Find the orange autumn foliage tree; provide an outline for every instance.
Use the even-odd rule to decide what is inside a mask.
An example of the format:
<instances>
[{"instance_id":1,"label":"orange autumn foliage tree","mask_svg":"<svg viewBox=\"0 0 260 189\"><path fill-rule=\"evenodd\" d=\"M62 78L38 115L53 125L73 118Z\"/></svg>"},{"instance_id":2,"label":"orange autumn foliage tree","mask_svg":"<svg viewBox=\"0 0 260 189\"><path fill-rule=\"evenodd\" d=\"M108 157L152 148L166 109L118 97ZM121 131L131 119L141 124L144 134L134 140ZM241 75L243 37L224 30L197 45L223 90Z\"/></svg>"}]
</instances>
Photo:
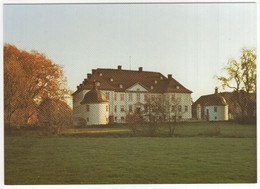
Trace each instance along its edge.
<instances>
[{"instance_id":1,"label":"orange autumn foliage tree","mask_svg":"<svg viewBox=\"0 0 260 189\"><path fill-rule=\"evenodd\" d=\"M46 98L65 101L65 97L71 92L67 88L67 83L64 77L62 67L59 65L55 64L43 54L34 51L28 52L19 50L14 46L6 43L4 46L4 118L6 127L14 126L18 127L30 124L34 124L38 123L39 112L39 108L43 98Z\"/></svg>"}]
</instances>

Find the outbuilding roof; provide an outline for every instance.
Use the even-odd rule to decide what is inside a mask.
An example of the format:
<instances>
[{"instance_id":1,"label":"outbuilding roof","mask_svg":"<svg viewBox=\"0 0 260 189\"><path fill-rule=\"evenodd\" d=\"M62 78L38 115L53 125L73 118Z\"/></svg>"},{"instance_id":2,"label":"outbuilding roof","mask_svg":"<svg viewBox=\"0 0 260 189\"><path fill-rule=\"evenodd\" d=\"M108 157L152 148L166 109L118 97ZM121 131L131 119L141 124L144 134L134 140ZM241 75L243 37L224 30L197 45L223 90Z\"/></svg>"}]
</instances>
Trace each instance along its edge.
<instances>
[{"instance_id":1,"label":"outbuilding roof","mask_svg":"<svg viewBox=\"0 0 260 189\"><path fill-rule=\"evenodd\" d=\"M203 106L224 106L228 105L225 99L222 95L218 93L218 89L216 88L215 87L215 92L214 94L201 96L193 105L197 106L195 105L200 104Z\"/></svg>"},{"instance_id":2,"label":"outbuilding roof","mask_svg":"<svg viewBox=\"0 0 260 189\"><path fill-rule=\"evenodd\" d=\"M205 106L224 106L228 105L225 99L225 98L218 94L213 94L215 95L210 96L205 104Z\"/></svg>"}]
</instances>

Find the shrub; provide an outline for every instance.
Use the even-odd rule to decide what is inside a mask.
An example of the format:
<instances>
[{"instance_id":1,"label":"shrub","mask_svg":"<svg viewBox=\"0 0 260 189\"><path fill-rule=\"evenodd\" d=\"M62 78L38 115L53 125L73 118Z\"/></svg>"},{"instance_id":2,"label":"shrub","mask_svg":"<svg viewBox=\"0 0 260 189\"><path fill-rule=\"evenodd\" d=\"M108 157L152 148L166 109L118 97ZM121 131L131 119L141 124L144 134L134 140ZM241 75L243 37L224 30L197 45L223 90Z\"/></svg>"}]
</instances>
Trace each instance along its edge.
<instances>
[{"instance_id":1,"label":"shrub","mask_svg":"<svg viewBox=\"0 0 260 189\"><path fill-rule=\"evenodd\" d=\"M64 129L70 127L72 123L72 111L70 107L64 102L60 100L51 99L45 98L42 102L39 107L39 117L38 115L40 126L44 127L46 131L50 134L56 134L60 135Z\"/></svg>"}]
</instances>

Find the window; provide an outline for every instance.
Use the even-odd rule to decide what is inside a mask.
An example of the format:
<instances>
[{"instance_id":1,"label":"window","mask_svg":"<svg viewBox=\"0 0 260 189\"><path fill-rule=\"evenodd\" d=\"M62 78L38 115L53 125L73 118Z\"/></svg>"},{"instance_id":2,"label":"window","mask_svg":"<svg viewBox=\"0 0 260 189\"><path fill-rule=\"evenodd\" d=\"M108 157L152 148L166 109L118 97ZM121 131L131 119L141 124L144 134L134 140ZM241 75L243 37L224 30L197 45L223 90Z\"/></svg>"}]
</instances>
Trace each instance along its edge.
<instances>
[{"instance_id":1,"label":"window","mask_svg":"<svg viewBox=\"0 0 260 189\"><path fill-rule=\"evenodd\" d=\"M113 82L114 81L113 78L110 78L110 81Z\"/></svg>"},{"instance_id":2,"label":"window","mask_svg":"<svg viewBox=\"0 0 260 189\"><path fill-rule=\"evenodd\" d=\"M123 85L121 84L118 86L121 88L123 88Z\"/></svg>"},{"instance_id":3,"label":"window","mask_svg":"<svg viewBox=\"0 0 260 189\"><path fill-rule=\"evenodd\" d=\"M117 99L117 95L118 94L114 93L114 98L115 102Z\"/></svg>"},{"instance_id":4,"label":"window","mask_svg":"<svg viewBox=\"0 0 260 189\"><path fill-rule=\"evenodd\" d=\"M137 91L140 91L140 88L137 88Z\"/></svg>"},{"instance_id":5,"label":"window","mask_svg":"<svg viewBox=\"0 0 260 189\"><path fill-rule=\"evenodd\" d=\"M174 103L175 99L175 95L173 93L171 96L171 99Z\"/></svg>"},{"instance_id":6,"label":"window","mask_svg":"<svg viewBox=\"0 0 260 189\"><path fill-rule=\"evenodd\" d=\"M217 107L214 107L214 112L217 112Z\"/></svg>"},{"instance_id":7,"label":"window","mask_svg":"<svg viewBox=\"0 0 260 189\"><path fill-rule=\"evenodd\" d=\"M173 104L171 107L171 111L174 112L175 112L175 106Z\"/></svg>"},{"instance_id":8,"label":"window","mask_svg":"<svg viewBox=\"0 0 260 189\"><path fill-rule=\"evenodd\" d=\"M151 101L154 101L155 99L154 95L151 95Z\"/></svg>"},{"instance_id":9,"label":"window","mask_svg":"<svg viewBox=\"0 0 260 189\"><path fill-rule=\"evenodd\" d=\"M89 122L89 118L87 116L87 122Z\"/></svg>"},{"instance_id":10,"label":"window","mask_svg":"<svg viewBox=\"0 0 260 189\"><path fill-rule=\"evenodd\" d=\"M115 115L114 120L117 121L117 116L116 117Z\"/></svg>"},{"instance_id":11,"label":"window","mask_svg":"<svg viewBox=\"0 0 260 189\"><path fill-rule=\"evenodd\" d=\"M182 112L182 106L180 104L178 107L178 111L181 112Z\"/></svg>"},{"instance_id":12,"label":"window","mask_svg":"<svg viewBox=\"0 0 260 189\"><path fill-rule=\"evenodd\" d=\"M181 88L177 85L176 88L177 89Z\"/></svg>"},{"instance_id":13,"label":"window","mask_svg":"<svg viewBox=\"0 0 260 189\"><path fill-rule=\"evenodd\" d=\"M188 107L189 106L185 105L185 112L188 112Z\"/></svg>"},{"instance_id":14,"label":"window","mask_svg":"<svg viewBox=\"0 0 260 189\"><path fill-rule=\"evenodd\" d=\"M108 104L107 106L106 104L106 110L108 113L109 108Z\"/></svg>"},{"instance_id":15,"label":"window","mask_svg":"<svg viewBox=\"0 0 260 189\"><path fill-rule=\"evenodd\" d=\"M89 105L86 105L86 111L89 112Z\"/></svg>"},{"instance_id":16,"label":"window","mask_svg":"<svg viewBox=\"0 0 260 189\"><path fill-rule=\"evenodd\" d=\"M122 116L121 119L123 122L125 118Z\"/></svg>"},{"instance_id":17,"label":"window","mask_svg":"<svg viewBox=\"0 0 260 189\"><path fill-rule=\"evenodd\" d=\"M215 120L217 120L217 116L215 116Z\"/></svg>"},{"instance_id":18,"label":"window","mask_svg":"<svg viewBox=\"0 0 260 189\"><path fill-rule=\"evenodd\" d=\"M136 97L137 102L140 102L140 93L138 93L137 92Z\"/></svg>"},{"instance_id":19,"label":"window","mask_svg":"<svg viewBox=\"0 0 260 189\"><path fill-rule=\"evenodd\" d=\"M114 112L117 112L117 105L115 105L114 108Z\"/></svg>"},{"instance_id":20,"label":"window","mask_svg":"<svg viewBox=\"0 0 260 189\"><path fill-rule=\"evenodd\" d=\"M96 85L99 86L100 86L100 82L96 82Z\"/></svg>"},{"instance_id":21,"label":"window","mask_svg":"<svg viewBox=\"0 0 260 189\"><path fill-rule=\"evenodd\" d=\"M120 94L120 100L123 101L124 101L124 94Z\"/></svg>"},{"instance_id":22,"label":"window","mask_svg":"<svg viewBox=\"0 0 260 189\"><path fill-rule=\"evenodd\" d=\"M129 112L132 112L132 105L129 105Z\"/></svg>"},{"instance_id":23,"label":"window","mask_svg":"<svg viewBox=\"0 0 260 189\"><path fill-rule=\"evenodd\" d=\"M158 83L156 79L154 82L156 85Z\"/></svg>"},{"instance_id":24,"label":"window","mask_svg":"<svg viewBox=\"0 0 260 189\"><path fill-rule=\"evenodd\" d=\"M153 86L150 87L153 91L154 87Z\"/></svg>"},{"instance_id":25,"label":"window","mask_svg":"<svg viewBox=\"0 0 260 189\"><path fill-rule=\"evenodd\" d=\"M133 96L130 92L129 97L129 101L133 101Z\"/></svg>"},{"instance_id":26,"label":"window","mask_svg":"<svg viewBox=\"0 0 260 189\"><path fill-rule=\"evenodd\" d=\"M145 101L148 102L148 95L146 93L144 96Z\"/></svg>"},{"instance_id":27,"label":"window","mask_svg":"<svg viewBox=\"0 0 260 189\"><path fill-rule=\"evenodd\" d=\"M148 112L148 106L146 104L144 107L144 111L147 112Z\"/></svg>"},{"instance_id":28,"label":"window","mask_svg":"<svg viewBox=\"0 0 260 189\"><path fill-rule=\"evenodd\" d=\"M106 95L106 99L109 100L110 96L109 92L106 92L105 95Z\"/></svg>"},{"instance_id":29,"label":"window","mask_svg":"<svg viewBox=\"0 0 260 189\"><path fill-rule=\"evenodd\" d=\"M121 109L120 107L122 113L123 111L124 113L124 105L121 105Z\"/></svg>"}]
</instances>

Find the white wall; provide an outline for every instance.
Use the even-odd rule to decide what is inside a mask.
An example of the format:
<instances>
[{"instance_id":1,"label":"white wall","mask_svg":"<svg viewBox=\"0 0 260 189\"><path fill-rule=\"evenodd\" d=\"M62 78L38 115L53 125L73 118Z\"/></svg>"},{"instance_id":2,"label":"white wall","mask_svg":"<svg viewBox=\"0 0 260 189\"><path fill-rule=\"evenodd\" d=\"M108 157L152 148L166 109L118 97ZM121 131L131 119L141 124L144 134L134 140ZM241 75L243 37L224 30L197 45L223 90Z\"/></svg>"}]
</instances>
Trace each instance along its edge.
<instances>
[{"instance_id":1,"label":"white wall","mask_svg":"<svg viewBox=\"0 0 260 189\"><path fill-rule=\"evenodd\" d=\"M224 106L205 106L205 115L207 115L207 111L208 109L209 117L209 121L219 121L228 120L228 105ZM218 108L217 109L217 110L215 113L214 107Z\"/></svg>"},{"instance_id":2,"label":"white wall","mask_svg":"<svg viewBox=\"0 0 260 189\"><path fill-rule=\"evenodd\" d=\"M148 93L144 91L143 92L144 88L141 88L143 86L141 86L137 84L132 87L131 86L131 90L137 90L139 87L141 91L135 92L134 91L128 92L117 92L105 90L100 91L106 95L107 92L109 95L109 99L107 99L109 103L109 113L108 117L113 115L113 118L117 117L117 121L115 122L121 123L125 123L127 113L128 113L129 109L129 105L133 105L132 106L133 111L135 111L135 105L138 101L137 100L137 93L140 94L140 103L145 104L146 104L144 96L147 95L151 98L152 95L156 98L160 97L162 100L162 104L165 97L165 99L169 98L171 101L171 95L173 94L177 96L175 97L180 99L180 100L179 104L182 106L182 110L181 115L182 119L189 119L192 117L191 114L191 95L187 93L167 93L163 94L159 93ZM76 95L74 96L73 111L74 118L77 117L81 117L87 120L86 113L86 109L85 105L81 105L80 102L83 100L84 96L90 90L83 90ZM129 102L129 94L132 94L133 100ZM123 94L124 95L124 99L122 102L119 95ZM124 106L124 112L121 112L121 106ZM117 112L113 111L115 106L117 106ZM187 112L185 112L185 106L189 107ZM115 101L114 97L114 94L117 94L117 98ZM171 116L175 115L173 114L175 113L171 112ZM143 110L143 106L141 110ZM104 122L103 120L102 123Z\"/></svg>"},{"instance_id":3,"label":"white wall","mask_svg":"<svg viewBox=\"0 0 260 189\"><path fill-rule=\"evenodd\" d=\"M108 106L108 103L102 103L100 104L86 104L82 105L82 108L85 109L81 112L84 112L84 117L83 117L86 121L87 125L97 125L108 124L109 120L109 111L106 111L106 106ZM89 109L88 113L86 110L86 106L89 105Z\"/></svg>"},{"instance_id":4,"label":"white wall","mask_svg":"<svg viewBox=\"0 0 260 189\"><path fill-rule=\"evenodd\" d=\"M172 102L173 104L175 103L171 101L172 97L172 95L175 95L175 99L177 99L178 103L181 107L181 111L182 110L179 114L178 112L178 116L181 116L183 120L187 119L191 119L192 118L191 101L191 94L189 93L166 93L165 92L164 97L167 102L168 98L171 105ZM171 112L171 116L174 116L175 113L173 112ZM188 110L186 112L185 110L185 106L187 106Z\"/></svg>"}]
</instances>

